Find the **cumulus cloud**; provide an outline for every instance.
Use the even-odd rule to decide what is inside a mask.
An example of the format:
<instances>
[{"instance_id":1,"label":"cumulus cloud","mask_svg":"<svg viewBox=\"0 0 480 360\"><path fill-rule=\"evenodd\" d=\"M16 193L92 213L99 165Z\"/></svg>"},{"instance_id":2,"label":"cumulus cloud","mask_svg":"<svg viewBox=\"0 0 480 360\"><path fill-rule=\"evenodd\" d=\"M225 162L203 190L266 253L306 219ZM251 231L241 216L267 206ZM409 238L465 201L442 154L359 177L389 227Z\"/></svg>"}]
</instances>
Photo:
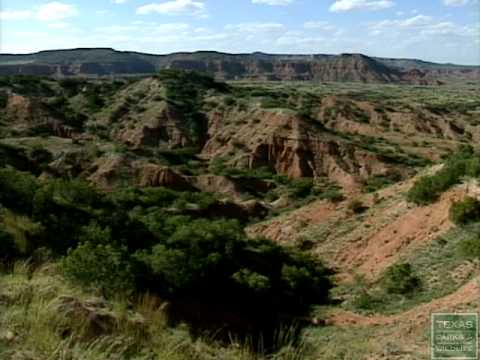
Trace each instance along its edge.
<instances>
[{"instance_id":1,"label":"cumulus cloud","mask_svg":"<svg viewBox=\"0 0 480 360\"><path fill-rule=\"evenodd\" d=\"M55 1L37 7L36 18L42 21L56 21L71 17L78 15L78 11L75 6L68 4Z\"/></svg>"},{"instance_id":2,"label":"cumulus cloud","mask_svg":"<svg viewBox=\"0 0 480 360\"><path fill-rule=\"evenodd\" d=\"M336 0L330 7L330 12L342 12L356 10L369 10L374 11L389 8L394 6L396 4L390 0Z\"/></svg>"},{"instance_id":3,"label":"cumulus cloud","mask_svg":"<svg viewBox=\"0 0 480 360\"><path fill-rule=\"evenodd\" d=\"M387 20L371 23L369 26L371 35L382 36L407 38L412 40L417 39L428 39L432 40L432 37L441 36L471 37L475 35L475 27L468 25L462 26L453 22L437 20L430 16L420 14L413 17L402 19Z\"/></svg>"},{"instance_id":4,"label":"cumulus cloud","mask_svg":"<svg viewBox=\"0 0 480 360\"><path fill-rule=\"evenodd\" d=\"M262 4L274 6L285 6L290 4L293 3L294 0L252 0L252 3L257 4Z\"/></svg>"},{"instance_id":5,"label":"cumulus cloud","mask_svg":"<svg viewBox=\"0 0 480 360\"><path fill-rule=\"evenodd\" d=\"M206 7L204 1L184 0L174 0L160 3L152 3L138 7L136 13L139 15L147 15L157 13L157 14L174 15L183 15L202 16L206 15Z\"/></svg>"},{"instance_id":6,"label":"cumulus cloud","mask_svg":"<svg viewBox=\"0 0 480 360\"><path fill-rule=\"evenodd\" d=\"M27 20L34 19L42 21L57 21L72 17L78 15L78 9L73 5L56 1L54 1L38 6L31 10L7 10L0 12L0 19L5 20Z\"/></svg>"}]
</instances>

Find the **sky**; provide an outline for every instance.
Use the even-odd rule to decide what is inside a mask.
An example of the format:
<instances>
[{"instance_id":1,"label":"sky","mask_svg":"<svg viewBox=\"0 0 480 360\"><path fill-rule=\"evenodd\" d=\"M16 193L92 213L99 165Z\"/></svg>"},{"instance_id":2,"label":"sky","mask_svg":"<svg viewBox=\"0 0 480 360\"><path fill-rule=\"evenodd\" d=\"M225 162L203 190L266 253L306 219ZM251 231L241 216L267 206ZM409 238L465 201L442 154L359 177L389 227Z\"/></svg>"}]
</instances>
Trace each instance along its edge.
<instances>
[{"instance_id":1,"label":"sky","mask_svg":"<svg viewBox=\"0 0 480 360\"><path fill-rule=\"evenodd\" d=\"M361 53L371 56L406 58L417 58L429 61L480 65L480 0L61 0L57 1L41 0L0 0L0 53L26 53L44 50L83 47L104 47L160 54L182 51L209 50L237 53L251 52L324 54Z\"/></svg>"}]
</instances>

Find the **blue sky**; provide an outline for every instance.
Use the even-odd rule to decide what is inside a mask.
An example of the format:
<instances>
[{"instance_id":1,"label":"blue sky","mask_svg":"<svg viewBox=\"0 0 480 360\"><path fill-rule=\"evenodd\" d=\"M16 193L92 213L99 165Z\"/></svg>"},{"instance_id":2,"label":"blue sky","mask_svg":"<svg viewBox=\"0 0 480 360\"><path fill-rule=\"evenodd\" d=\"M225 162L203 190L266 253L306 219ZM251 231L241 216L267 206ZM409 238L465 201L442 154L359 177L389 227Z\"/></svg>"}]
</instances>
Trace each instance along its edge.
<instances>
[{"instance_id":1,"label":"blue sky","mask_svg":"<svg viewBox=\"0 0 480 360\"><path fill-rule=\"evenodd\" d=\"M211 50L230 52L247 52L260 51L274 53L327 53L358 52L373 56L419 58L432 61L466 64L480 64L480 27L479 0L61 0L57 1L41 0L0 0L2 4L0 12L1 32L0 53L23 53L49 49L81 47L112 47L119 50L133 50L160 54L178 51Z\"/></svg>"}]
</instances>

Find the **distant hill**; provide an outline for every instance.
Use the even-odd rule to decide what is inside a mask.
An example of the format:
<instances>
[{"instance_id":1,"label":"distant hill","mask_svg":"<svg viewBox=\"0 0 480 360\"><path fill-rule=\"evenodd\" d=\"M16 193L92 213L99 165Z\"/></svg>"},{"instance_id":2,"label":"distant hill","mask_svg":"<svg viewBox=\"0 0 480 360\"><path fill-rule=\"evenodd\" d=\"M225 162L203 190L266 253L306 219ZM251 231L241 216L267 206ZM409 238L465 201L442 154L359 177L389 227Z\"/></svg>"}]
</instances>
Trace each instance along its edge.
<instances>
[{"instance_id":1,"label":"distant hill","mask_svg":"<svg viewBox=\"0 0 480 360\"><path fill-rule=\"evenodd\" d=\"M175 53L167 55L156 55L133 52L122 52L107 48L55 50L23 55L7 54L0 54L0 75L13 75L18 74L51 76L60 78L73 76L90 77L117 76L151 74L165 68L173 68L187 70L195 70L209 73L222 80L307 81L334 82L393 83L420 84L435 84L439 82L479 80L480 76L480 67L432 63L414 59L391 59L370 57L360 54L322 55L277 55L261 53L243 54L231 54L207 51L202 51L191 53Z\"/></svg>"}]
</instances>

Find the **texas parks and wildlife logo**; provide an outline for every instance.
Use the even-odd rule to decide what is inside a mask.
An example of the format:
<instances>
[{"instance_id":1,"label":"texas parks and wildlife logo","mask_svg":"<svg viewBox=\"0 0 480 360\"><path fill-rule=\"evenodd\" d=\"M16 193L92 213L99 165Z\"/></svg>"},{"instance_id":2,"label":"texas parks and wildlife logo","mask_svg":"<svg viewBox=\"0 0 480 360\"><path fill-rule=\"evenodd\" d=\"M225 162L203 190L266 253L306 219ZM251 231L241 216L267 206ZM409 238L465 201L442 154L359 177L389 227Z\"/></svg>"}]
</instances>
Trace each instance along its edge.
<instances>
[{"instance_id":1,"label":"texas parks and wildlife logo","mask_svg":"<svg viewBox=\"0 0 480 360\"><path fill-rule=\"evenodd\" d=\"M431 360L478 360L478 313L433 313L431 320Z\"/></svg>"}]
</instances>

